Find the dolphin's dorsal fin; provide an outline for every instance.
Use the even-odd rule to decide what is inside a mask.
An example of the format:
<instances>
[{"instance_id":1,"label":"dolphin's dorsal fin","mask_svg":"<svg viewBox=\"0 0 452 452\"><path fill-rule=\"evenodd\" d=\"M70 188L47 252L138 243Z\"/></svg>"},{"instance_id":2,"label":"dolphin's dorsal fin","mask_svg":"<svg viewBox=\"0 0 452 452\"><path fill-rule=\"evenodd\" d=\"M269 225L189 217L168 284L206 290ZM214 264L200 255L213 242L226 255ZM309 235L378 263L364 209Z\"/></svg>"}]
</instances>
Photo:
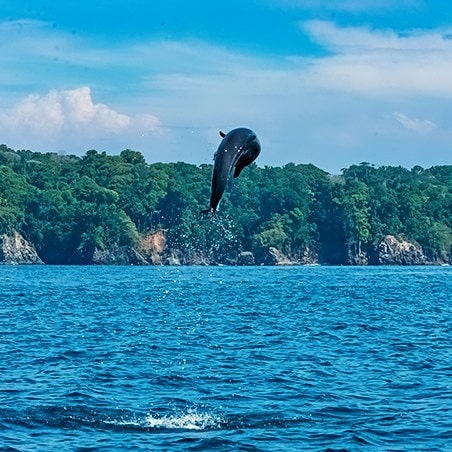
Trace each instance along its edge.
<instances>
[{"instance_id":1,"label":"dolphin's dorsal fin","mask_svg":"<svg viewBox=\"0 0 452 452\"><path fill-rule=\"evenodd\" d=\"M227 135L222 131L219 131L220 136L223 138Z\"/></svg>"}]
</instances>

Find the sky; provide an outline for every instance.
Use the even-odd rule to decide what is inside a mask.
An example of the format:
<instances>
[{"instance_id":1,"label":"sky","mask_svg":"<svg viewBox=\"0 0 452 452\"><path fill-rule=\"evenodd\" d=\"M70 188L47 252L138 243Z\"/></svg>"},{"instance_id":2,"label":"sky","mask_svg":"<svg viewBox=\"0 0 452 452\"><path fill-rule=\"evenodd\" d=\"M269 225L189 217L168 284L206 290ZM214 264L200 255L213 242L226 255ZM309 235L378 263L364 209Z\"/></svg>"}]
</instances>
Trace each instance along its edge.
<instances>
[{"instance_id":1,"label":"sky","mask_svg":"<svg viewBox=\"0 0 452 452\"><path fill-rule=\"evenodd\" d=\"M73 3L59 0L0 0L0 142L11 148L82 155L90 148L116 155L124 149L141 151L149 163L183 161L196 164L210 163L220 140L219 130L228 131L236 127L249 127L257 133L263 148L257 162L260 166L311 163L335 175L352 164L399 165L406 167L452 164L452 2L441 0L165 0L82 0Z\"/></svg>"}]
</instances>

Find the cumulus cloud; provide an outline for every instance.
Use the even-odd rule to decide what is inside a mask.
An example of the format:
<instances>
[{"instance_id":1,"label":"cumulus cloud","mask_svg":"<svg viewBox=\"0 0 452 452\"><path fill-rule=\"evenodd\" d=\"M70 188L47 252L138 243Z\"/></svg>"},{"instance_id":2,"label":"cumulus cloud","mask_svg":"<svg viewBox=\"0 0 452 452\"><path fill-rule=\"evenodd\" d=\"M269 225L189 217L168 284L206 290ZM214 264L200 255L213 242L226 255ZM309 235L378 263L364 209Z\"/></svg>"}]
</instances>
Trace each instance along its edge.
<instances>
[{"instance_id":1,"label":"cumulus cloud","mask_svg":"<svg viewBox=\"0 0 452 452\"><path fill-rule=\"evenodd\" d=\"M394 119L399 123L405 128L413 131L421 135L425 135L431 132L437 128L437 125L432 121L415 118L411 118L404 114L400 112L394 112L393 115Z\"/></svg>"},{"instance_id":2,"label":"cumulus cloud","mask_svg":"<svg viewBox=\"0 0 452 452\"><path fill-rule=\"evenodd\" d=\"M102 103L97 103L93 101L90 88L85 86L70 90L52 90L45 95L31 94L18 102L6 111L0 112L0 132L11 135L26 134L41 138L58 140L62 135L67 136L83 135L90 138L108 135L117 135L134 133L147 134L159 133L161 129L160 122L157 117L151 114L132 116L119 112Z\"/></svg>"}]
</instances>

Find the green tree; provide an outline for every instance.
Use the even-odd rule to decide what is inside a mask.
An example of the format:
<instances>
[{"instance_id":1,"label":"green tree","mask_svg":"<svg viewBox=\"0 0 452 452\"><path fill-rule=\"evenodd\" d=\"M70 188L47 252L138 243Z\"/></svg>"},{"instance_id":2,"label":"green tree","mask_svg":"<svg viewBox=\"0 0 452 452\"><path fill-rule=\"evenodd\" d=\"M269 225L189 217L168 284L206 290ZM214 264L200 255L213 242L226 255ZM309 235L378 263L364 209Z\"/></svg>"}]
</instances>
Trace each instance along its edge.
<instances>
[{"instance_id":1,"label":"green tree","mask_svg":"<svg viewBox=\"0 0 452 452\"><path fill-rule=\"evenodd\" d=\"M33 187L28 184L23 176L17 174L10 168L0 164L0 233L10 233L14 230L20 230L24 221L25 213L25 206L28 199L33 194Z\"/></svg>"},{"instance_id":2,"label":"green tree","mask_svg":"<svg viewBox=\"0 0 452 452\"><path fill-rule=\"evenodd\" d=\"M357 256L361 255L363 250L363 245L368 243L370 235L370 220L369 191L367 185L362 182L352 182L346 189L343 203L343 207L347 245L349 250L350 255Z\"/></svg>"}]
</instances>

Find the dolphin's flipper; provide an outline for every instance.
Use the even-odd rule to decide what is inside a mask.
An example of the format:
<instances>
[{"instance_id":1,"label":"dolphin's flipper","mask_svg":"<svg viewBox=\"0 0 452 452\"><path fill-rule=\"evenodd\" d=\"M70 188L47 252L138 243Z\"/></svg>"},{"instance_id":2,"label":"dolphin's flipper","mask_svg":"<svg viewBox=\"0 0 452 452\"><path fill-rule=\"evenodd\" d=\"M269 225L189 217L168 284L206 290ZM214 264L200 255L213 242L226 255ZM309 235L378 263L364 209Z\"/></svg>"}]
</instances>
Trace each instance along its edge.
<instances>
[{"instance_id":1,"label":"dolphin's flipper","mask_svg":"<svg viewBox=\"0 0 452 452\"><path fill-rule=\"evenodd\" d=\"M235 166L233 177L236 178L238 177L243 169L254 161L256 157L254 157L251 155L244 155L239 158L239 159Z\"/></svg>"},{"instance_id":2,"label":"dolphin's flipper","mask_svg":"<svg viewBox=\"0 0 452 452\"><path fill-rule=\"evenodd\" d=\"M249 137L248 141L243 147L241 151L238 156L237 162L234 166L234 172L233 177L237 178L245 167L251 164L258 156L260 152L260 143L255 135Z\"/></svg>"}]
</instances>

